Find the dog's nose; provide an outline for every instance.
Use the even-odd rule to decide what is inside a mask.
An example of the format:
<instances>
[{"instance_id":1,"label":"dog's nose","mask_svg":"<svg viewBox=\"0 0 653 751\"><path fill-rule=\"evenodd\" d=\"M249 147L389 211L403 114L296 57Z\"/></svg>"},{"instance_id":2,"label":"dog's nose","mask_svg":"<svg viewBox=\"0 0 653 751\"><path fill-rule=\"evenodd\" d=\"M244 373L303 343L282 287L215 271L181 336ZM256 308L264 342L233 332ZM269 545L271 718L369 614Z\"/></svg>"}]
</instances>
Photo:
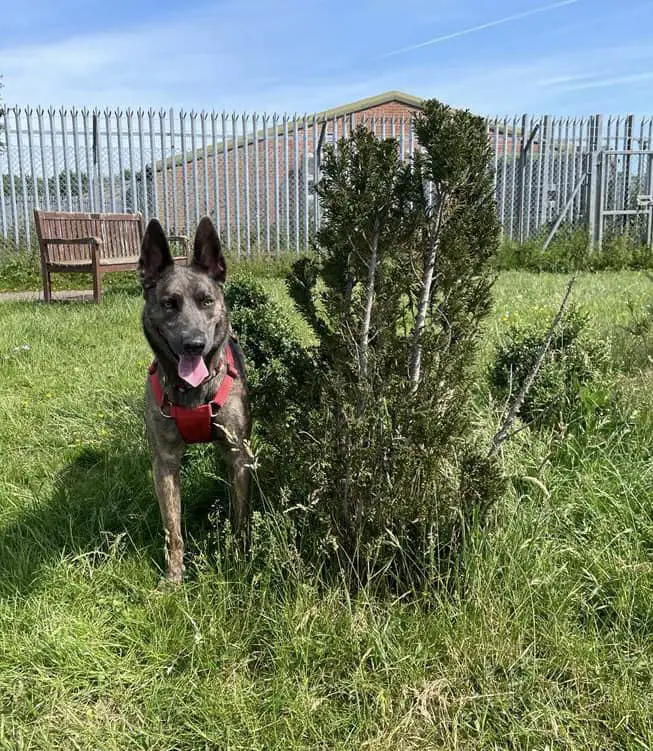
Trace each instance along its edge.
<instances>
[{"instance_id":1,"label":"dog's nose","mask_svg":"<svg viewBox=\"0 0 653 751\"><path fill-rule=\"evenodd\" d=\"M202 354L204 350L206 342L205 337L196 336L186 341L183 346L183 350L185 355L197 356Z\"/></svg>"}]
</instances>

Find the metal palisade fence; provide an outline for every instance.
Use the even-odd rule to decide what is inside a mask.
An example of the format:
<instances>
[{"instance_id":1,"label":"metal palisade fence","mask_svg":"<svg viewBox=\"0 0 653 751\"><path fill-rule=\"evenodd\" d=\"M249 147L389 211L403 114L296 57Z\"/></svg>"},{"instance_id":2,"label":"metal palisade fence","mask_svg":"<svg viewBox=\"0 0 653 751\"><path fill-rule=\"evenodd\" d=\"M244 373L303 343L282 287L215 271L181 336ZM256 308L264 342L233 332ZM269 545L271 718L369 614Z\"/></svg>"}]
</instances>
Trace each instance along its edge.
<instances>
[{"instance_id":1,"label":"metal palisade fence","mask_svg":"<svg viewBox=\"0 0 653 751\"><path fill-rule=\"evenodd\" d=\"M416 146L410 117L374 118L349 115L331 117L144 110L5 108L0 119L0 238L24 248L33 230L33 209L94 212L142 212L146 219L156 215L170 232L190 234L201 216L208 214L215 220L226 248L233 253L275 255L287 250L298 252L307 249L320 220L320 205L312 189L319 177L320 157L326 144L334 143L362 122L381 138L396 137L402 158L409 158ZM549 240L562 223L586 228L596 246L608 235L626 232L651 245L653 238L653 118L595 116L573 118L523 116L487 119L488 138L492 149L497 208L504 236L520 243L536 236Z\"/></svg>"},{"instance_id":2,"label":"metal palisade fence","mask_svg":"<svg viewBox=\"0 0 653 751\"><path fill-rule=\"evenodd\" d=\"M488 119L488 132L492 143L497 205L504 236L521 243L533 237L541 237L546 248L561 224L586 228L593 247L601 247L605 238L627 233L633 242L653 245L653 117L644 117L637 120L632 116L536 117L525 115L519 118Z\"/></svg>"}]
</instances>

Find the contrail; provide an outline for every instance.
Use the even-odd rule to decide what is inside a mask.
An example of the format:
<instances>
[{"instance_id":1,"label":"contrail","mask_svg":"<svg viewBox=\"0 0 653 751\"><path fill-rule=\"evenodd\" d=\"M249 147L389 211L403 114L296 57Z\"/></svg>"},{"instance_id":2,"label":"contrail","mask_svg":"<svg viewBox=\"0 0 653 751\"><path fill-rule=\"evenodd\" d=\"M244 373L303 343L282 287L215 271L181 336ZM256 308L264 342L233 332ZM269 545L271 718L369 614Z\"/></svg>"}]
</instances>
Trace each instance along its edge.
<instances>
[{"instance_id":1,"label":"contrail","mask_svg":"<svg viewBox=\"0 0 653 751\"><path fill-rule=\"evenodd\" d=\"M434 45L449 40L473 33L541 13L549 11L580 2L580 0L562 0L552 4L516 14L511 15L500 19L452 33L434 38L421 43L396 50L381 55L382 58L393 56L428 46Z\"/></svg>"}]
</instances>

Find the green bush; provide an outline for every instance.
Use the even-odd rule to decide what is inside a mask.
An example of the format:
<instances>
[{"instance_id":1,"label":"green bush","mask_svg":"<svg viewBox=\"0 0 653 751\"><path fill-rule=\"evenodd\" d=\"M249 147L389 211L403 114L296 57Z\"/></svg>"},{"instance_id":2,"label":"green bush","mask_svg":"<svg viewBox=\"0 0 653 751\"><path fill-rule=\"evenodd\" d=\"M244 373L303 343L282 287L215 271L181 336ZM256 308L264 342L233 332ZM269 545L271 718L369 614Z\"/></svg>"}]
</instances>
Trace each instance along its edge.
<instances>
[{"instance_id":1,"label":"green bush","mask_svg":"<svg viewBox=\"0 0 653 751\"><path fill-rule=\"evenodd\" d=\"M467 523L482 514L500 492L501 476L487 448L478 447L469 403L481 323L491 307L491 259L497 245L498 225L492 195L487 141L482 120L431 100L414 124L420 150L407 165L399 159L398 144L391 139L380 141L363 127L327 151L318 188L323 214L316 258L296 262L288 289L319 343L318 362L311 384L315 398L310 408L299 412L302 423L291 458L295 480L284 491L308 510L342 561L350 562L359 578L387 574L394 583L429 583L450 573ZM297 486L311 489L311 495L295 496Z\"/></svg>"},{"instance_id":2,"label":"green bush","mask_svg":"<svg viewBox=\"0 0 653 751\"><path fill-rule=\"evenodd\" d=\"M645 304L638 310L630 301L628 305L630 316L630 321L619 333L615 340L615 357L618 367L628 373L653 367L653 297L651 301ZM649 275L649 279L653 283L653 276Z\"/></svg>"},{"instance_id":3,"label":"green bush","mask_svg":"<svg viewBox=\"0 0 653 751\"><path fill-rule=\"evenodd\" d=\"M12 251L0 254L0 292L10 291L39 290L42 286L38 254Z\"/></svg>"},{"instance_id":4,"label":"green bush","mask_svg":"<svg viewBox=\"0 0 653 751\"><path fill-rule=\"evenodd\" d=\"M509 239L504 240L500 245L495 261L496 270L513 270L522 269L535 272L568 273L575 271L592 271L638 269L653 268L653 250L645 245L637 238L625 232L604 238L603 247L599 250L591 249L589 237L586 228L567 225L561 226L547 249L542 250L548 231L521 244Z\"/></svg>"},{"instance_id":5,"label":"green bush","mask_svg":"<svg viewBox=\"0 0 653 751\"><path fill-rule=\"evenodd\" d=\"M225 296L231 312L232 324L246 357L248 388L255 426L255 437L259 466L259 476L263 492L279 500L281 489L289 485L291 474L289 460L295 447L295 435L302 425L303 417L313 398L311 386L317 365L314 351L301 340L284 311L270 299L264 289L253 277L243 276L229 282L225 289Z\"/></svg>"},{"instance_id":6,"label":"green bush","mask_svg":"<svg viewBox=\"0 0 653 751\"><path fill-rule=\"evenodd\" d=\"M526 397L520 412L522 421L536 427L548 426L569 428L574 423L583 422L587 415L609 397L603 386L609 357L608 344L591 337L586 331L587 316L572 308L562 318L554 334L541 368ZM490 387L494 399L501 404L510 403L515 399L522 385L533 369L549 331L546 324L512 325L497 348L489 374Z\"/></svg>"}]
</instances>

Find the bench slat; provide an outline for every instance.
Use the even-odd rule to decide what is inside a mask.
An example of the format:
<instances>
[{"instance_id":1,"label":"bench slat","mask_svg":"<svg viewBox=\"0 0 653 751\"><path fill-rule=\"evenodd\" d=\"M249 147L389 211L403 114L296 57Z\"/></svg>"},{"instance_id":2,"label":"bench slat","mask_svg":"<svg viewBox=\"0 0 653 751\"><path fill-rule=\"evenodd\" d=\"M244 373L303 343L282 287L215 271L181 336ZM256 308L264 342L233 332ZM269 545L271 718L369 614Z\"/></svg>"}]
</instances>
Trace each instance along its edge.
<instances>
[{"instance_id":1,"label":"bench slat","mask_svg":"<svg viewBox=\"0 0 653 751\"><path fill-rule=\"evenodd\" d=\"M133 256L139 253L142 234L142 218L140 214L98 214L70 212L43 212L35 210L35 217L39 239L62 239L95 236L102 238L101 257L107 259ZM49 261L58 262L89 259L88 249L78 245L59 244L55 249L52 245L48 254Z\"/></svg>"}]
</instances>

